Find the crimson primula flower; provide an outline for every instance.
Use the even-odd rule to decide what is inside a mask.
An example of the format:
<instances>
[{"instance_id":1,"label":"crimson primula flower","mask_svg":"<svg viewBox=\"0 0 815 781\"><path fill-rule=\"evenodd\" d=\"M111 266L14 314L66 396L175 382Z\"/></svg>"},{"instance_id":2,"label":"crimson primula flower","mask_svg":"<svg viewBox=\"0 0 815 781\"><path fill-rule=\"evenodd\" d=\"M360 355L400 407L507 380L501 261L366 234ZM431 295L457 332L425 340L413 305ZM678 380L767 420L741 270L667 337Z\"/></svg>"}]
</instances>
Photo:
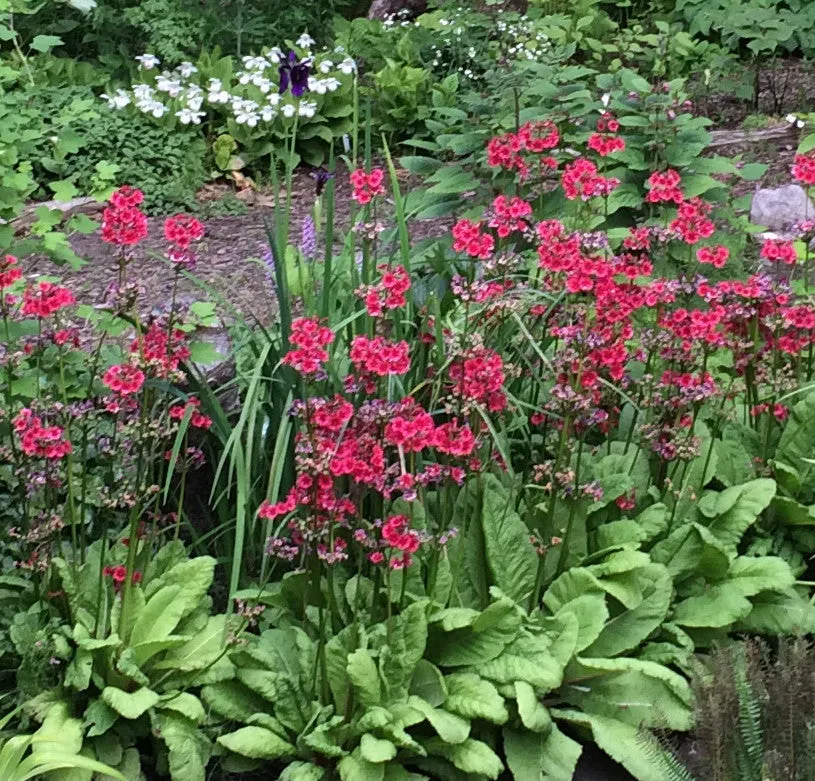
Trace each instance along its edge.
<instances>
[{"instance_id":1,"label":"crimson primula flower","mask_svg":"<svg viewBox=\"0 0 815 781\"><path fill-rule=\"evenodd\" d=\"M794 162L792 169L792 176L797 180L802 183L810 186L815 185L815 151L811 151L805 154L799 154L795 155Z\"/></svg>"},{"instance_id":2,"label":"crimson primula flower","mask_svg":"<svg viewBox=\"0 0 815 781\"><path fill-rule=\"evenodd\" d=\"M354 190L352 194L352 198L362 205L370 203L374 197L385 194L384 181L384 171L380 168L373 168L370 173L366 173L363 169L357 169L352 172L350 176L350 180Z\"/></svg>"},{"instance_id":3,"label":"crimson primula flower","mask_svg":"<svg viewBox=\"0 0 815 781\"><path fill-rule=\"evenodd\" d=\"M27 288L23 295L22 313L26 315L35 316L39 318L44 318L56 313L61 309L75 303L75 299L70 290L49 282L39 282L35 287Z\"/></svg>"},{"instance_id":4,"label":"crimson primula flower","mask_svg":"<svg viewBox=\"0 0 815 781\"><path fill-rule=\"evenodd\" d=\"M671 168L663 172L655 172L651 174L646 183L649 191L646 195L646 201L650 203L671 202L678 204L682 203L684 197L680 188L681 180L680 174Z\"/></svg>"},{"instance_id":5,"label":"crimson primula flower","mask_svg":"<svg viewBox=\"0 0 815 781\"><path fill-rule=\"evenodd\" d=\"M114 391L124 395L134 394L140 390L145 381L145 375L143 371L137 367L131 364L112 365L103 376L103 382L107 385Z\"/></svg>"}]
</instances>

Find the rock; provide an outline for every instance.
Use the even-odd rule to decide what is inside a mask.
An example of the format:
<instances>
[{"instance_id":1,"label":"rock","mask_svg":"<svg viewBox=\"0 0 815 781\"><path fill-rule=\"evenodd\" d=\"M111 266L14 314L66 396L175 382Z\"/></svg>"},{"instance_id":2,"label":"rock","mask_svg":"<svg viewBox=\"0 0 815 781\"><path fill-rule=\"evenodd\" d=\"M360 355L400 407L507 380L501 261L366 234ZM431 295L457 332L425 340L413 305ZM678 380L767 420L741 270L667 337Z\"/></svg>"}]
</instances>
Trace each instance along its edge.
<instances>
[{"instance_id":1,"label":"rock","mask_svg":"<svg viewBox=\"0 0 815 781\"><path fill-rule=\"evenodd\" d=\"M753 224L765 227L770 231L777 234L788 233L793 225L809 220L815 219L815 204L811 201L803 187L796 184L791 184L778 187L759 189L755 194L752 201L750 213L750 219Z\"/></svg>"}]
</instances>

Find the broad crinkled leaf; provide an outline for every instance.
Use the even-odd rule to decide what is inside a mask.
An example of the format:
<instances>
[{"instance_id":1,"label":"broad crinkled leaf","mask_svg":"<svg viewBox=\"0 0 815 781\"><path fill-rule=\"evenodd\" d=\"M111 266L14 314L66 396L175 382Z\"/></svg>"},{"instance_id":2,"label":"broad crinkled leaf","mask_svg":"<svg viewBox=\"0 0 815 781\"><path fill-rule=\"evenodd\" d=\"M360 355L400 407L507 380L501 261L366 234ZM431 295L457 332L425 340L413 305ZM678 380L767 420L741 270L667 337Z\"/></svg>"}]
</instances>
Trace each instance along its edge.
<instances>
[{"instance_id":1,"label":"broad crinkled leaf","mask_svg":"<svg viewBox=\"0 0 815 781\"><path fill-rule=\"evenodd\" d=\"M181 611L181 618L185 617L194 611L206 595L212 583L215 565L215 559L207 555L195 558L182 560L163 574L160 581L165 587L178 586L180 590L177 598ZM148 596L152 595L151 588L152 584L148 584L147 591Z\"/></svg>"},{"instance_id":2,"label":"broad crinkled leaf","mask_svg":"<svg viewBox=\"0 0 815 781\"><path fill-rule=\"evenodd\" d=\"M195 696L188 692L171 692L161 696L160 700L156 707L157 709L170 710L181 714L197 725L201 723L205 720L205 713L204 708L200 700Z\"/></svg>"},{"instance_id":3,"label":"broad crinkled leaf","mask_svg":"<svg viewBox=\"0 0 815 781\"><path fill-rule=\"evenodd\" d=\"M794 584L795 578L785 560L775 557L740 557L735 559L727 572L726 579L706 587L704 593L687 598L675 605L673 619L679 625L689 627L726 627L747 617L753 608L749 598L765 591L786 589Z\"/></svg>"},{"instance_id":4,"label":"broad crinkled leaf","mask_svg":"<svg viewBox=\"0 0 815 781\"><path fill-rule=\"evenodd\" d=\"M476 719L480 718L498 724L502 724L508 719L508 713L503 698L492 683L476 674L468 673L455 673L445 677L448 694L443 707L447 710L459 715L467 719Z\"/></svg>"},{"instance_id":5,"label":"broad crinkled leaf","mask_svg":"<svg viewBox=\"0 0 815 781\"><path fill-rule=\"evenodd\" d=\"M449 744L461 743L469 737L470 731L470 722L464 718L441 708L436 708L418 697L412 696L407 703L421 712L442 740Z\"/></svg>"},{"instance_id":6,"label":"broad crinkled leaf","mask_svg":"<svg viewBox=\"0 0 815 781\"><path fill-rule=\"evenodd\" d=\"M812 486L815 481L815 464L810 462L815 452L815 391L807 395L793 406L776 448L775 460L787 464L797 470L799 483L803 486ZM783 481L779 475L779 482Z\"/></svg>"},{"instance_id":7,"label":"broad crinkled leaf","mask_svg":"<svg viewBox=\"0 0 815 781\"><path fill-rule=\"evenodd\" d=\"M448 745L439 739L435 738L425 742L428 753L440 755L448 760L457 768L465 773L478 774L491 779L497 779L504 767L500 759L490 747L484 742L470 738L460 744Z\"/></svg>"},{"instance_id":8,"label":"broad crinkled leaf","mask_svg":"<svg viewBox=\"0 0 815 781\"><path fill-rule=\"evenodd\" d=\"M410 681L409 693L420 697L434 707L437 707L444 703L448 693L444 678L440 670L434 665L426 660L420 659L416 666Z\"/></svg>"},{"instance_id":9,"label":"broad crinkled leaf","mask_svg":"<svg viewBox=\"0 0 815 781\"><path fill-rule=\"evenodd\" d=\"M746 483L728 488L716 495L713 504L716 516L710 522L702 522L709 530L724 546L731 557L735 557L738 544L748 527L754 523L762 511L767 508L775 495L776 489L775 481L767 478L759 478ZM707 494L700 501L701 506L712 494Z\"/></svg>"},{"instance_id":10,"label":"broad crinkled leaf","mask_svg":"<svg viewBox=\"0 0 815 781\"><path fill-rule=\"evenodd\" d=\"M280 775L278 781L322 781L325 776L325 769L309 762L294 762L286 766Z\"/></svg>"},{"instance_id":11,"label":"broad crinkled leaf","mask_svg":"<svg viewBox=\"0 0 815 781\"><path fill-rule=\"evenodd\" d=\"M125 718L132 720L138 718L159 702L159 694L145 687L139 689L132 693L124 691L116 687L108 686L102 691L101 698L112 709Z\"/></svg>"},{"instance_id":12,"label":"broad crinkled leaf","mask_svg":"<svg viewBox=\"0 0 815 781\"><path fill-rule=\"evenodd\" d=\"M611 657L635 648L657 628L664 620L670 607L673 590L672 578L664 567L656 564L641 570L640 579L649 579L649 585L645 586L643 599L636 607L624 610L608 620L593 643L584 650L585 655L595 657Z\"/></svg>"},{"instance_id":13,"label":"broad crinkled leaf","mask_svg":"<svg viewBox=\"0 0 815 781\"><path fill-rule=\"evenodd\" d=\"M600 634L609 616L604 593L590 592L577 597L561 606L555 615L559 615L565 612L570 612L575 616L578 622L578 633L576 650L580 651L593 643Z\"/></svg>"},{"instance_id":14,"label":"broad crinkled leaf","mask_svg":"<svg viewBox=\"0 0 815 781\"><path fill-rule=\"evenodd\" d=\"M128 642L132 647L148 641L159 641L169 637L183 616L185 605L181 597L181 587L176 585L170 585L159 590L151 596L137 616Z\"/></svg>"},{"instance_id":15,"label":"broad crinkled leaf","mask_svg":"<svg viewBox=\"0 0 815 781\"><path fill-rule=\"evenodd\" d=\"M376 763L386 763L395 757L397 752L396 747L390 741L378 738L366 732L362 737L360 743L360 756L369 762Z\"/></svg>"},{"instance_id":16,"label":"broad crinkled leaf","mask_svg":"<svg viewBox=\"0 0 815 781\"><path fill-rule=\"evenodd\" d=\"M548 691L556 688L561 684L563 673L563 665L550 654L551 640L544 635L524 633L509 645L499 657L478 666L477 672L482 676L500 684L512 684L516 681L524 681L538 689Z\"/></svg>"},{"instance_id":17,"label":"broad crinkled leaf","mask_svg":"<svg viewBox=\"0 0 815 781\"><path fill-rule=\"evenodd\" d=\"M385 766L380 763L372 763L363 758L357 749L352 755L344 757L339 763L337 767L341 781L384 781Z\"/></svg>"},{"instance_id":18,"label":"broad crinkled leaf","mask_svg":"<svg viewBox=\"0 0 815 781\"><path fill-rule=\"evenodd\" d=\"M613 659L589 659L580 657L569 665L560 692L563 699L579 707L586 712L624 721L634 726L661 727L678 730L690 729L692 721L692 695L686 679L668 668L655 663L624 657Z\"/></svg>"},{"instance_id":19,"label":"broad crinkled leaf","mask_svg":"<svg viewBox=\"0 0 815 781\"><path fill-rule=\"evenodd\" d=\"M532 732L545 733L552 728L552 720L548 710L541 702L532 686L525 682L518 681L514 685L519 716L524 726Z\"/></svg>"},{"instance_id":20,"label":"broad crinkled leaf","mask_svg":"<svg viewBox=\"0 0 815 781\"><path fill-rule=\"evenodd\" d=\"M519 603L528 600L534 586L538 567L538 557L529 541L530 531L515 510L513 502L496 477L486 474L485 479L482 512L481 516L488 564L493 582L509 597Z\"/></svg>"},{"instance_id":21,"label":"broad crinkled leaf","mask_svg":"<svg viewBox=\"0 0 815 781\"><path fill-rule=\"evenodd\" d=\"M295 747L270 730L257 726L247 726L218 737L217 742L228 750L249 758L270 760L295 755Z\"/></svg>"},{"instance_id":22,"label":"broad crinkled leaf","mask_svg":"<svg viewBox=\"0 0 815 781\"><path fill-rule=\"evenodd\" d=\"M211 744L194 723L180 714L166 711L156 711L152 718L153 728L167 745L170 774L173 781L202 781L205 777L205 771L211 755Z\"/></svg>"},{"instance_id":23,"label":"broad crinkled leaf","mask_svg":"<svg viewBox=\"0 0 815 781\"><path fill-rule=\"evenodd\" d=\"M651 738L638 727L614 718L596 714L565 710L560 710L553 713L555 717L590 729L596 744L614 760L620 764L639 781L665 781L663 769L655 762L656 751L648 742Z\"/></svg>"},{"instance_id":24,"label":"broad crinkled leaf","mask_svg":"<svg viewBox=\"0 0 815 781\"><path fill-rule=\"evenodd\" d=\"M513 775L514 781L572 781L582 749L581 745L564 734L553 724L547 734L538 734L506 728L503 731L503 743L508 766Z\"/></svg>"},{"instance_id":25,"label":"broad crinkled leaf","mask_svg":"<svg viewBox=\"0 0 815 781\"><path fill-rule=\"evenodd\" d=\"M353 686L360 703L366 706L371 706L380 704L382 696L381 683L377 666L369 651L365 649L358 649L347 656L347 674Z\"/></svg>"},{"instance_id":26,"label":"broad crinkled leaf","mask_svg":"<svg viewBox=\"0 0 815 781\"><path fill-rule=\"evenodd\" d=\"M815 632L815 608L807 597L790 588L782 591L763 592L751 599L752 607L751 611L735 625L734 630L753 633L783 635L810 635Z\"/></svg>"},{"instance_id":27,"label":"broad crinkled leaf","mask_svg":"<svg viewBox=\"0 0 815 781\"><path fill-rule=\"evenodd\" d=\"M168 651L156 667L162 669L174 669L187 672L203 669L211 665L216 658L223 652L226 640L226 616L222 614L210 617L205 627L198 633L179 646Z\"/></svg>"}]
</instances>

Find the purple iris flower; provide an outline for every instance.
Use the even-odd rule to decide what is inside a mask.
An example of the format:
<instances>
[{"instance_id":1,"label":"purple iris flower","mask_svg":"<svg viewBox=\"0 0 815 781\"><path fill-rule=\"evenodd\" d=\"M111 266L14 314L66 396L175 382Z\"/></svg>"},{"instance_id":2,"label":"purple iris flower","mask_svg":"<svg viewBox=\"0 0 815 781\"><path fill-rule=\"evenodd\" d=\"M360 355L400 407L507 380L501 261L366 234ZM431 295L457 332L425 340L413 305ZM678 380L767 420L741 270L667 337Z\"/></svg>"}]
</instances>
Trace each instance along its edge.
<instances>
[{"instance_id":1,"label":"purple iris flower","mask_svg":"<svg viewBox=\"0 0 815 781\"><path fill-rule=\"evenodd\" d=\"M286 58L279 66L279 76L280 80L279 91L281 95L285 93L291 84L291 92L294 97L301 97L308 90L308 81L311 59L298 60L296 53L294 51L290 51Z\"/></svg>"}]
</instances>

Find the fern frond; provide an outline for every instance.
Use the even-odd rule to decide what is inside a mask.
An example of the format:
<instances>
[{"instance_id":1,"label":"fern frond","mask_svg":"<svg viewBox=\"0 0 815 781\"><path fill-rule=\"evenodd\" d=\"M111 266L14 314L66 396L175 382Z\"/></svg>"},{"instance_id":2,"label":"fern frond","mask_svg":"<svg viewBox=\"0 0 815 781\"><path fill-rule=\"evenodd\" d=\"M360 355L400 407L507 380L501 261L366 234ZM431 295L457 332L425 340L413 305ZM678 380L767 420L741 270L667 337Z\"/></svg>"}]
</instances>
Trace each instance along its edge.
<instances>
[{"instance_id":1,"label":"fern frond","mask_svg":"<svg viewBox=\"0 0 815 781\"><path fill-rule=\"evenodd\" d=\"M743 653L735 653L734 677L738 699L739 739L737 746L737 760L742 781L762 781L764 764L764 744L761 720L762 713L760 704L748 677L746 660Z\"/></svg>"}]
</instances>

